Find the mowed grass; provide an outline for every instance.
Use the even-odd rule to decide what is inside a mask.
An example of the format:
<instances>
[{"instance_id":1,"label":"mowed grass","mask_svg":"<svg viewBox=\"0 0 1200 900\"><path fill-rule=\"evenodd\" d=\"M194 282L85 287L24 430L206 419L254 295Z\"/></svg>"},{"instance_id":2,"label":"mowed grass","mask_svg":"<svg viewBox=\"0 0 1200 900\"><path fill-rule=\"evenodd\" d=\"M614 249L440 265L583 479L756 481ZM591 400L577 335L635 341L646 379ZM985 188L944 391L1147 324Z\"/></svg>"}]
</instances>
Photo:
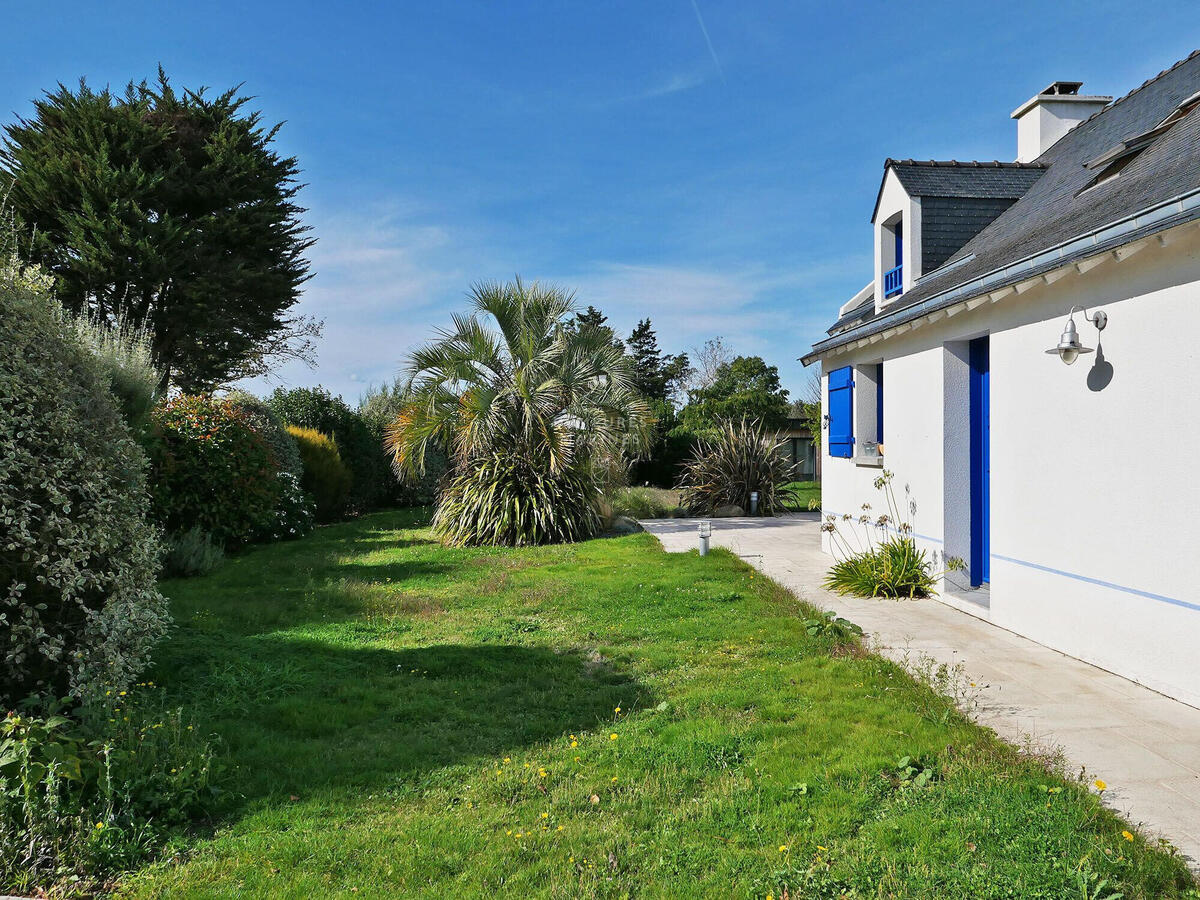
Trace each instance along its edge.
<instances>
[{"instance_id":1,"label":"mowed grass","mask_svg":"<svg viewBox=\"0 0 1200 900\"><path fill-rule=\"evenodd\" d=\"M726 552L668 556L649 534L528 550L445 549L433 543L417 512L380 513L239 556L208 577L165 584L179 625L154 673L162 690L204 729L220 736L234 798L213 832L197 836L190 850L124 879L117 892L129 897L778 897L1047 898L1083 897L1079 880L1134 898L1192 896L1180 859L1132 834L1086 788L1053 775L955 714L947 702L886 661L804 631L807 607ZM926 785L897 767L905 755L932 776Z\"/></svg>"},{"instance_id":2,"label":"mowed grass","mask_svg":"<svg viewBox=\"0 0 1200 900\"><path fill-rule=\"evenodd\" d=\"M821 483L817 481L795 481L786 486L788 501L787 505L793 510L806 511L811 508L819 509L821 501Z\"/></svg>"}]
</instances>

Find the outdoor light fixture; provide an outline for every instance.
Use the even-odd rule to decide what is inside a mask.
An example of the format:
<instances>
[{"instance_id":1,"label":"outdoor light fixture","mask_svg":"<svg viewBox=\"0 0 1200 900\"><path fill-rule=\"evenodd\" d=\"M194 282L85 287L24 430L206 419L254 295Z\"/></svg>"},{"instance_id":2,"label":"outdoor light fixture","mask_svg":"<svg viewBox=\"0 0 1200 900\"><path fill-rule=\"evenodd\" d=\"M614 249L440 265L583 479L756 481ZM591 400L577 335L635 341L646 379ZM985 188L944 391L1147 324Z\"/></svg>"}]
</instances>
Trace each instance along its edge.
<instances>
[{"instance_id":1,"label":"outdoor light fixture","mask_svg":"<svg viewBox=\"0 0 1200 900\"><path fill-rule=\"evenodd\" d=\"M1057 354L1065 364L1070 365L1074 363L1080 355L1093 352L1092 348L1084 347L1080 342L1076 326L1073 320L1074 311L1079 310L1086 315L1086 310L1079 306L1073 306L1069 313L1068 321L1065 326L1057 346L1045 351L1048 354ZM1101 311L1097 311L1089 318L1099 332L1103 330L1107 323L1107 314Z\"/></svg>"},{"instance_id":2,"label":"outdoor light fixture","mask_svg":"<svg viewBox=\"0 0 1200 900\"><path fill-rule=\"evenodd\" d=\"M706 556L708 552L711 533L711 525L709 521L701 521L698 526L699 548L699 556Z\"/></svg>"}]
</instances>

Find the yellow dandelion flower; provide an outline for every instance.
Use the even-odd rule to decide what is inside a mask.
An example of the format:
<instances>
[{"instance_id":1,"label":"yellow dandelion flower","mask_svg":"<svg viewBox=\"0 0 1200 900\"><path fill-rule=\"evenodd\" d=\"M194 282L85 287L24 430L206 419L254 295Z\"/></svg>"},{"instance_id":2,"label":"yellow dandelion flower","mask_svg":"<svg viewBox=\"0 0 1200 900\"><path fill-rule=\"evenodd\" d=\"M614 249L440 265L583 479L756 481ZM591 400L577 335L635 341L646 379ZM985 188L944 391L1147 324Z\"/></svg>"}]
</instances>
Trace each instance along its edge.
<instances>
[{"instance_id":1,"label":"yellow dandelion flower","mask_svg":"<svg viewBox=\"0 0 1200 900\"><path fill-rule=\"evenodd\" d=\"M560 832L564 830L564 826L560 825L558 825L556 830Z\"/></svg>"},{"instance_id":2,"label":"yellow dandelion flower","mask_svg":"<svg viewBox=\"0 0 1200 900\"><path fill-rule=\"evenodd\" d=\"M502 774L502 770L498 769L496 769L495 772L497 775L501 775Z\"/></svg>"},{"instance_id":3,"label":"yellow dandelion flower","mask_svg":"<svg viewBox=\"0 0 1200 900\"><path fill-rule=\"evenodd\" d=\"M1127 830L1123 830L1121 833L1125 840L1131 842L1134 840L1134 836L1131 832Z\"/></svg>"},{"instance_id":4,"label":"yellow dandelion flower","mask_svg":"<svg viewBox=\"0 0 1200 900\"><path fill-rule=\"evenodd\" d=\"M97 822L95 825L95 829L100 830L104 828L105 827L103 822Z\"/></svg>"},{"instance_id":5,"label":"yellow dandelion flower","mask_svg":"<svg viewBox=\"0 0 1200 900\"><path fill-rule=\"evenodd\" d=\"M547 812L543 812L541 815L542 820L543 819L548 819L548 817L549 817Z\"/></svg>"},{"instance_id":6,"label":"yellow dandelion flower","mask_svg":"<svg viewBox=\"0 0 1200 900\"><path fill-rule=\"evenodd\" d=\"M621 708L620 706L616 706L614 710L615 713L619 713L621 712Z\"/></svg>"},{"instance_id":7,"label":"yellow dandelion flower","mask_svg":"<svg viewBox=\"0 0 1200 900\"><path fill-rule=\"evenodd\" d=\"M779 852L785 852L789 849L787 845L781 845L777 848Z\"/></svg>"},{"instance_id":8,"label":"yellow dandelion flower","mask_svg":"<svg viewBox=\"0 0 1200 900\"><path fill-rule=\"evenodd\" d=\"M816 846L818 850L827 852L827 848L823 846L819 845Z\"/></svg>"},{"instance_id":9,"label":"yellow dandelion flower","mask_svg":"<svg viewBox=\"0 0 1200 900\"><path fill-rule=\"evenodd\" d=\"M504 763L507 764L511 762L511 758L506 756L503 760Z\"/></svg>"},{"instance_id":10,"label":"yellow dandelion flower","mask_svg":"<svg viewBox=\"0 0 1200 900\"><path fill-rule=\"evenodd\" d=\"M574 740L573 739L570 743L570 747L572 748L576 748L578 746L578 742Z\"/></svg>"},{"instance_id":11,"label":"yellow dandelion flower","mask_svg":"<svg viewBox=\"0 0 1200 900\"><path fill-rule=\"evenodd\" d=\"M618 734L616 733L611 733L610 736L610 741L614 741L618 739Z\"/></svg>"},{"instance_id":12,"label":"yellow dandelion flower","mask_svg":"<svg viewBox=\"0 0 1200 900\"><path fill-rule=\"evenodd\" d=\"M1097 779L1093 782L1098 791L1102 792L1106 790L1108 785L1102 779Z\"/></svg>"},{"instance_id":13,"label":"yellow dandelion flower","mask_svg":"<svg viewBox=\"0 0 1200 900\"><path fill-rule=\"evenodd\" d=\"M511 836L513 832L512 831L511 829L510 829L506 831L506 835Z\"/></svg>"}]
</instances>

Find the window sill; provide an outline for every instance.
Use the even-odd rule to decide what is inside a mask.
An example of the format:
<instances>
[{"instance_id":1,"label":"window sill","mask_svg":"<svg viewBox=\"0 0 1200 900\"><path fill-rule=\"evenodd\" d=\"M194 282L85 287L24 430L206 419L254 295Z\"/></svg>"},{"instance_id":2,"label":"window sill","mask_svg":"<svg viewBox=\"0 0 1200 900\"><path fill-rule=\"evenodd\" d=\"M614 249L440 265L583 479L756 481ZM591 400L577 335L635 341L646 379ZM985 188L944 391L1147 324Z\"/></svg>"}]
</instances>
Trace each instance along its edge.
<instances>
[{"instance_id":1,"label":"window sill","mask_svg":"<svg viewBox=\"0 0 1200 900\"><path fill-rule=\"evenodd\" d=\"M882 467L884 459L882 456L860 456L853 457L853 461L857 466Z\"/></svg>"}]
</instances>

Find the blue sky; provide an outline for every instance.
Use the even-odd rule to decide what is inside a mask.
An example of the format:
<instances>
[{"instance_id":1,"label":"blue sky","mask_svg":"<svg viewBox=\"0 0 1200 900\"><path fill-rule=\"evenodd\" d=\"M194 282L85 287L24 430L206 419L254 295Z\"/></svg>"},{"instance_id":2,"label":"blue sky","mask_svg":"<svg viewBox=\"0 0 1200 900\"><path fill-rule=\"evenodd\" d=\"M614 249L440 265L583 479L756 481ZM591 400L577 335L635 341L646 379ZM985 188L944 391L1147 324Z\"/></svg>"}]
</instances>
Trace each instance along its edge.
<instances>
[{"instance_id":1,"label":"blue sky","mask_svg":"<svg viewBox=\"0 0 1200 900\"><path fill-rule=\"evenodd\" d=\"M290 366L279 373L286 384L323 384L354 402L368 383L393 377L406 354L446 322L473 281L512 277L551 280L575 289L580 303L598 305L622 332L649 315L668 351L686 350L720 334L735 351L764 355L795 393L807 379L796 358L824 332L835 310L870 278L870 214L885 157L1011 159L1016 155L1012 109L1053 79L1083 80L1085 92L1121 95L1194 49L1200 37L1195 2L1160 2L1146 15L1127 2L847 4L710 0L379 3L229 2L61 2L10 4L5 14L9 39L0 58L0 110L8 121L44 89L85 76L95 85L151 77L160 61L178 86L224 88L242 81L268 120L285 120L279 149L299 158L308 186L300 196L317 241L302 309L327 321L316 371Z\"/></svg>"}]
</instances>

